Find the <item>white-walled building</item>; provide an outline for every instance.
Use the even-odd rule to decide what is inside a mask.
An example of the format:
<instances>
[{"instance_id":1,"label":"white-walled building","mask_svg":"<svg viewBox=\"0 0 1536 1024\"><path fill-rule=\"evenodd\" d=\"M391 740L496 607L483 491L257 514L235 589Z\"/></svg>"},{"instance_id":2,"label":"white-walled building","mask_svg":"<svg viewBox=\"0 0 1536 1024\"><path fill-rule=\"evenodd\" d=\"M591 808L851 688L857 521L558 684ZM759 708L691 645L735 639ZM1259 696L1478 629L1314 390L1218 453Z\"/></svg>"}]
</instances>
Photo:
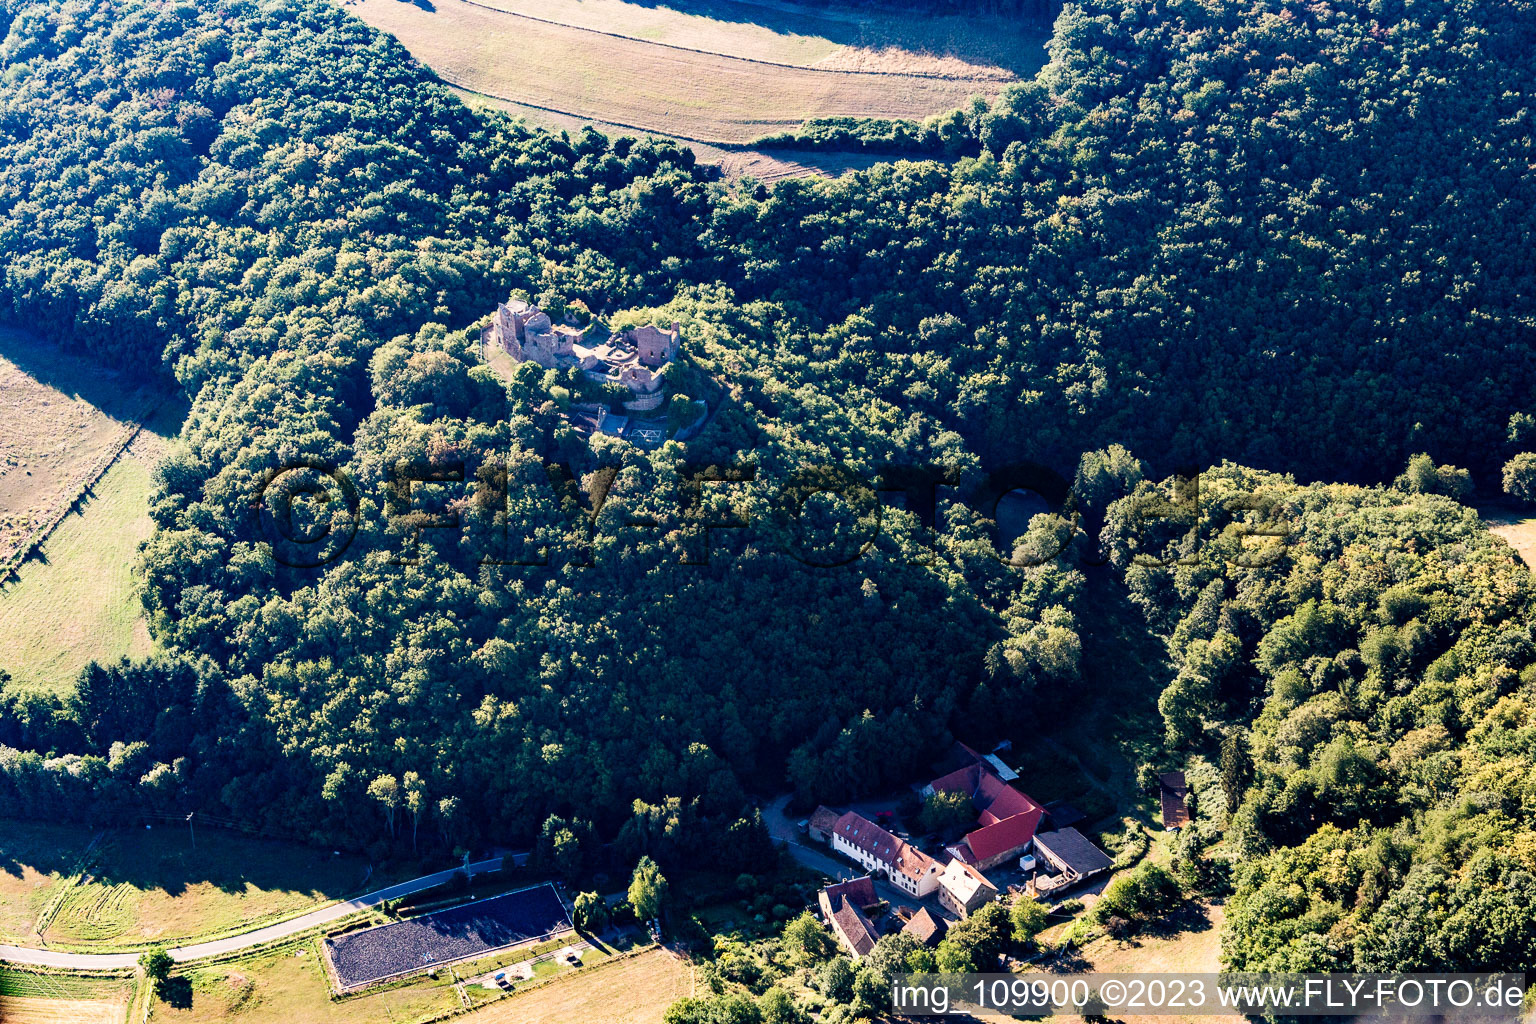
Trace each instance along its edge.
<instances>
[{"instance_id":1,"label":"white-walled building","mask_svg":"<svg viewBox=\"0 0 1536 1024\"><path fill-rule=\"evenodd\" d=\"M891 883L916 898L924 897L937 889L940 871L937 861L857 813L847 812L838 818L830 837L831 846L869 871L884 873Z\"/></svg>"}]
</instances>

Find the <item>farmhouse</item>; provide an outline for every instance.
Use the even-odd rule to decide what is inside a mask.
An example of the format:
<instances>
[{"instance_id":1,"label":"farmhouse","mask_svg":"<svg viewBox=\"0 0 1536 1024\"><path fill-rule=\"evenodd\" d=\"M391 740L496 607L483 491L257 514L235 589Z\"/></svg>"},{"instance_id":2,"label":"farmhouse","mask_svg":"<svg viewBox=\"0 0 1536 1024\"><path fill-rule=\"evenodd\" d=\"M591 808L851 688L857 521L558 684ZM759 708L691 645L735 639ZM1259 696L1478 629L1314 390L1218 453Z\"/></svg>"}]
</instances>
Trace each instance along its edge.
<instances>
[{"instance_id":1,"label":"farmhouse","mask_svg":"<svg viewBox=\"0 0 1536 1024\"><path fill-rule=\"evenodd\" d=\"M1000 760L983 756L961 745L971 758L969 763L935 779L922 788L921 793L925 798L941 792L960 792L969 797L978 813L978 827L965 835L961 841L949 847L951 855L983 871L1027 850L1044 815L1042 806L1012 786L999 772ZM1016 774L1002 766L1015 779Z\"/></svg>"},{"instance_id":2,"label":"farmhouse","mask_svg":"<svg viewBox=\"0 0 1536 1024\"><path fill-rule=\"evenodd\" d=\"M980 871L956 857L947 863L939 878L938 899L943 907L962 918L966 917L997 897L999 892Z\"/></svg>"},{"instance_id":3,"label":"farmhouse","mask_svg":"<svg viewBox=\"0 0 1536 1024\"><path fill-rule=\"evenodd\" d=\"M938 884L939 866L934 859L855 812L847 812L838 818L832 829L831 846L868 870L885 872L891 882L911 895L920 898L934 891Z\"/></svg>"},{"instance_id":4,"label":"farmhouse","mask_svg":"<svg viewBox=\"0 0 1536 1024\"><path fill-rule=\"evenodd\" d=\"M875 894L873 880L869 875L822 888L817 897L824 922L834 933L845 950L856 960L867 954L874 946L878 937L866 914L869 909L878 905L879 901Z\"/></svg>"},{"instance_id":5,"label":"farmhouse","mask_svg":"<svg viewBox=\"0 0 1536 1024\"><path fill-rule=\"evenodd\" d=\"M1033 886L1043 895L1067 888L1112 868L1113 862L1106 854L1074 828L1066 828L1054 832L1042 833L1035 838L1035 848L1054 873L1050 875L1036 875Z\"/></svg>"},{"instance_id":6,"label":"farmhouse","mask_svg":"<svg viewBox=\"0 0 1536 1024\"><path fill-rule=\"evenodd\" d=\"M674 322L669 331L650 325L612 333L601 321L594 319L584 326L554 323L546 312L523 300L512 298L498 306L485 340L502 348L515 362L531 361L550 369L579 369L595 382L622 385L631 393L621 404L630 413L654 412L661 406L664 395L664 370L678 355L680 344L680 325Z\"/></svg>"}]
</instances>

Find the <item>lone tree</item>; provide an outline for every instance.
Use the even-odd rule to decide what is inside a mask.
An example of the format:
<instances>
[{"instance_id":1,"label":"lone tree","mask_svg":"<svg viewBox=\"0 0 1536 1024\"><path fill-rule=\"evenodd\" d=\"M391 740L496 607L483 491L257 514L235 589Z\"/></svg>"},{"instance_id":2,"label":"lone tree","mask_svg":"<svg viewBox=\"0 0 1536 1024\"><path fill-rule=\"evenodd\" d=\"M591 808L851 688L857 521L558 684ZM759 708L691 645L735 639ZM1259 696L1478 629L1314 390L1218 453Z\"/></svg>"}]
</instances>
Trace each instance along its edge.
<instances>
[{"instance_id":1,"label":"lone tree","mask_svg":"<svg viewBox=\"0 0 1536 1024\"><path fill-rule=\"evenodd\" d=\"M597 892L584 892L577 895L572 903L576 927L588 932L598 932L608 924L609 916L606 903Z\"/></svg>"},{"instance_id":2,"label":"lone tree","mask_svg":"<svg viewBox=\"0 0 1536 1024\"><path fill-rule=\"evenodd\" d=\"M417 772L406 772L403 777L404 805L412 818L412 848L414 853L417 848L417 836L421 814L428 806L427 792L425 782Z\"/></svg>"},{"instance_id":3,"label":"lone tree","mask_svg":"<svg viewBox=\"0 0 1536 1024\"><path fill-rule=\"evenodd\" d=\"M1047 913L1043 907L1033 899L1020 895L1009 909L1014 941L1022 946L1030 942L1048 925Z\"/></svg>"},{"instance_id":4,"label":"lone tree","mask_svg":"<svg viewBox=\"0 0 1536 1024\"><path fill-rule=\"evenodd\" d=\"M637 917L642 921L653 919L658 915L667 895L668 885L657 864L648 856L642 856L636 866L628 891L628 899Z\"/></svg>"},{"instance_id":5,"label":"lone tree","mask_svg":"<svg viewBox=\"0 0 1536 1024\"><path fill-rule=\"evenodd\" d=\"M1516 455L1506 463L1503 469L1503 488L1506 494L1519 501L1526 503L1536 502L1536 453L1523 452Z\"/></svg>"},{"instance_id":6,"label":"lone tree","mask_svg":"<svg viewBox=\"0 0 1536 1024\"><path fill-rule=\"evenodd\" d=\"M174 963L173 959L164 948L156 948L143 953L140 957L138 963L145 973L153 982L157 992L162 992L169 978Z\"/></svg>"}]
</instances>

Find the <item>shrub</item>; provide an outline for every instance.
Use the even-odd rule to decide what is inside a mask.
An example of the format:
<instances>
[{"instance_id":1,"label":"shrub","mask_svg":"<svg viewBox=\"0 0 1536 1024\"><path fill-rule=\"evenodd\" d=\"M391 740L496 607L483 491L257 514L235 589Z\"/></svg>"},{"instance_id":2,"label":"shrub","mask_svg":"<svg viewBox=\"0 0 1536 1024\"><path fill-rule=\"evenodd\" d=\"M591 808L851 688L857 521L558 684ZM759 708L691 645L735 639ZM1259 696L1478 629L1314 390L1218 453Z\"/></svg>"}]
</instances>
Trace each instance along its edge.
<instances>
[{"instance_id":1,"label":"shrub","mask_svg":"<svg viewBox=\"0 0 1536 1024\"><path fill-rule=\"evenodd\" d=\"M1133 871L1115 878L1108 886L1094 909L1094 915L1098 922L1107 925L1111 917L1120 917L1132 922L1144 921L1164 914L1176 904L1182 894L1179 884L1167 870L1156 864L1145 863Z\"/></svg>"}]
</instances>

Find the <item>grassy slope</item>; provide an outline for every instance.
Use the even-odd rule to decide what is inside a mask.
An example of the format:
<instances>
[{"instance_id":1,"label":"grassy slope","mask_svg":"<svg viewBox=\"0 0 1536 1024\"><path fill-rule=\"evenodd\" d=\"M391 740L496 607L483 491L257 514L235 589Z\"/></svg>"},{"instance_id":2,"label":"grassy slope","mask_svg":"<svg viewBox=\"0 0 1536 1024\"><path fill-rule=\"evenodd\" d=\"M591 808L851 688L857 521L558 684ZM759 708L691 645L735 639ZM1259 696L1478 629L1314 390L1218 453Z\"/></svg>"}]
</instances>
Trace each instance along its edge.
<instances>
[{"instance_id":1,"label":"grassy slope","mask_svg":"<svg viewBox=\"0 0 1536 1024\"><path fill-rule=\"evenodd\" d=\"M107 662L150 654L151 644L132 574L139 546L151 533L148 507L153 467L163 449L162 439L142 435L92 489L80 509L66 519L0 593L0 664L22 687L66 691L88 661Z\"/></svg>"},{"instance_id":2,"label":"grassy slope","mask_svg":"<svg viewBox=\"0 0 1536 1024\"><path fill-rule=\"evenodd\" d=\"M368 867L362 859L294 844L253 839L213 829L200 830L195 850L185 829L166 826L108 832L82 864L82 856L94 834L88 827L5 821L0 828L0 940L36 944L33 930L44 910L51 910L45 936L51 946L106 949L225 934L291 915L359 892Z\"/></svg>"}]
</instances>

